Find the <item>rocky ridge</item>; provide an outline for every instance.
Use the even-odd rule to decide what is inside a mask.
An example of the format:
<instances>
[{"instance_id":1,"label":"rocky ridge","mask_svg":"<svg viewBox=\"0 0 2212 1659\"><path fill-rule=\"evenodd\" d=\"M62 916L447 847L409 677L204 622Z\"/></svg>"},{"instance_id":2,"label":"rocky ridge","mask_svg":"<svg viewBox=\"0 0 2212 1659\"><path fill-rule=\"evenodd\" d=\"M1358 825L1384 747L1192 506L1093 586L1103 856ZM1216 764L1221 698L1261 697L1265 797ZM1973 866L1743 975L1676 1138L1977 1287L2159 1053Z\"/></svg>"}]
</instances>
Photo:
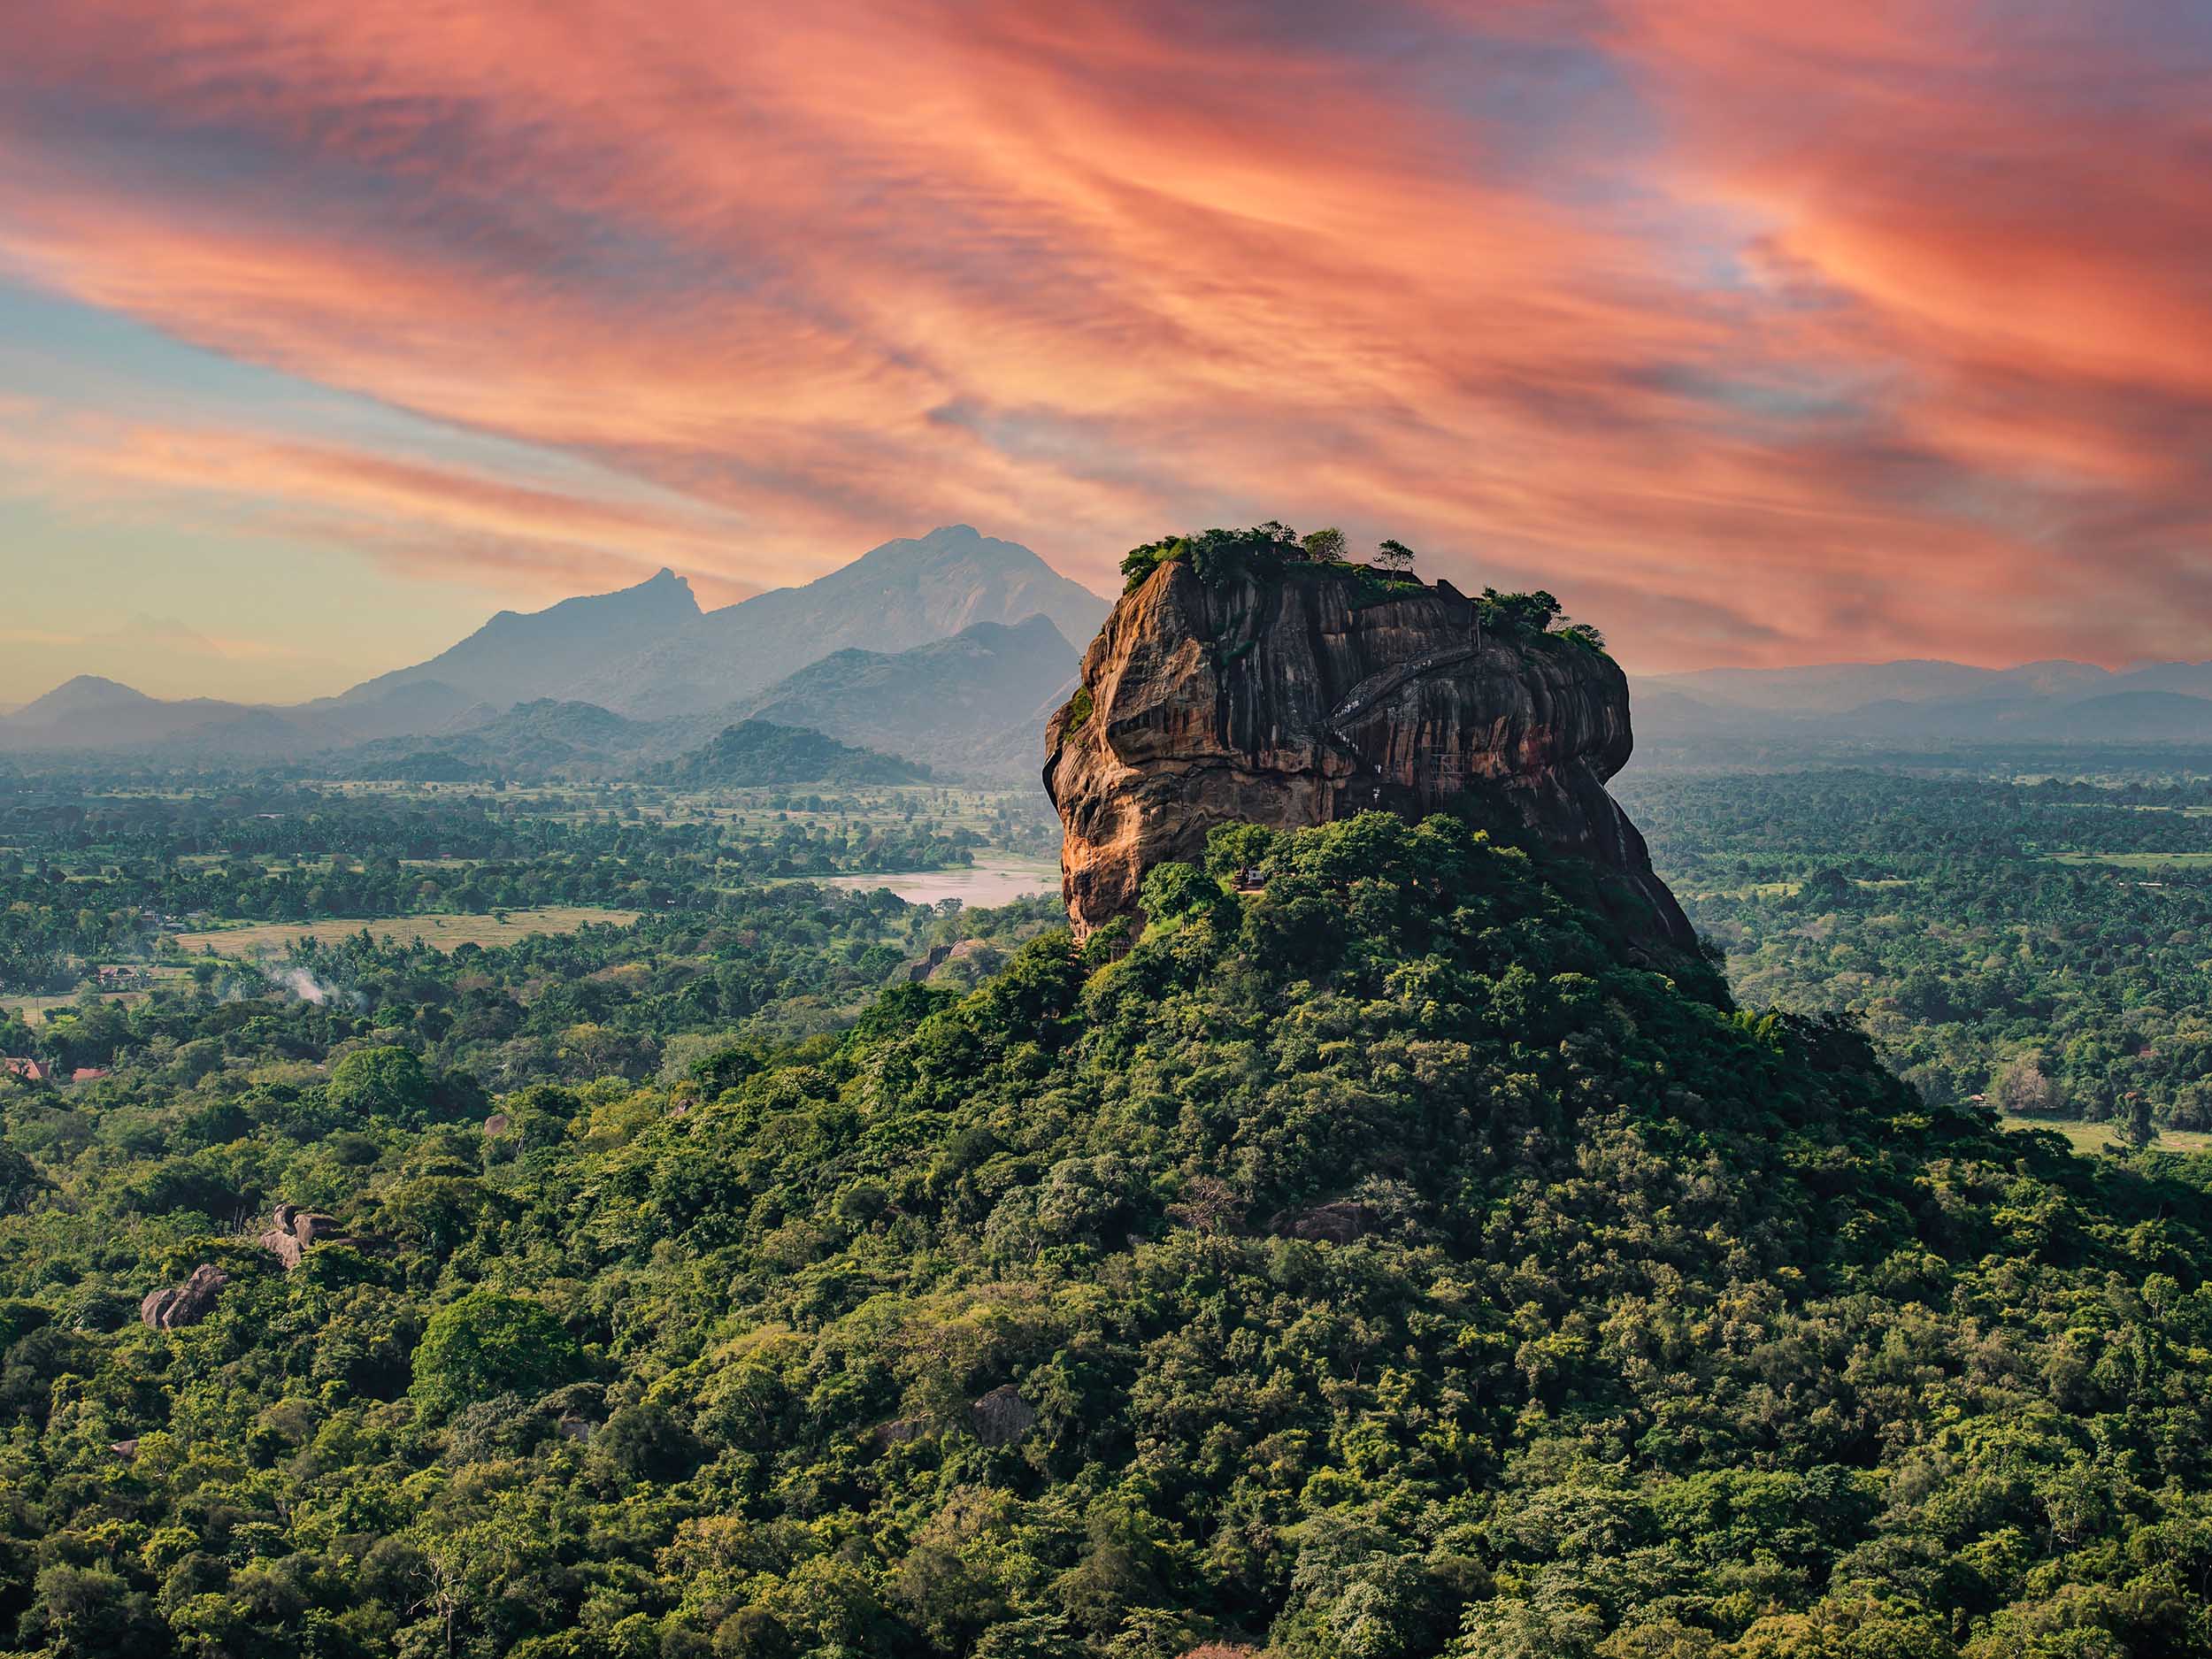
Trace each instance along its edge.
<instances>
[{"instance_id":1,"label":"rocky ridge","mask_svg":"<svg viewBox=\"0 0 2212 1659\"><path fill-rule=\"evenodd\" d=\"M1626 677L1604 652L1570 637L1482 628L1479 604L1442 582L1379 588L1348 566L1294 565L1279 576L1237 575L1210 584L1179 559L1164 563L1120 600L1084 656L1080 688L1049 720L1044 782L1064 821L1063 892L1079 935L1135 910L1144 872L1164 861L1197 859L1213 826L1244 820L1281 828L1310 826L1375 808L1416 818L1443 810L1528 831L1547 848L1588 860L1600 873L1598 898L1638 935L1674 949L1694 950L1697 941L1676 900L1652 870L1643 838L1604 788L1632 750Z\"/></svg>"}]
</instances>

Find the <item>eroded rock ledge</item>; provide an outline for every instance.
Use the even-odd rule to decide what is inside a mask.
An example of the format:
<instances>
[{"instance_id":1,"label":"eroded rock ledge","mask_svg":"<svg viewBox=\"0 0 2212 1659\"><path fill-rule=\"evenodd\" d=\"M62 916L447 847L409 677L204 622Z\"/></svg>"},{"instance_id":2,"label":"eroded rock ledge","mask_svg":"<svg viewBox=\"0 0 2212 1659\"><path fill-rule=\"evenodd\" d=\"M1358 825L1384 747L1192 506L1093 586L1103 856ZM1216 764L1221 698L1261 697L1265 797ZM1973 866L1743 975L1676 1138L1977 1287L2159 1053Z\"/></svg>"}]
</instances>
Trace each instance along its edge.
<instances>
[{"instance_id":1,"label":"eroded rock ledge","mask_svg":"<svg viewBox=\"0 0 2212 1659\"><path fill-rule=\"evenodd\" d=\"M1211 587L1178 560L1163 565L1120 601L1084 657L1081 689L1049 721L1044 782L1064 820L1063 892L1079 935L1135 909L1143 872L1162 861L1197 858L1212 827L1233 820L1302 828L1378 807L1416 818L1440 810L1511 815L1550 848L1588 859L1609 874L1610 906L1640 933L1680 949L1694 949L1694 935L1673 896L1652 871L1644 839L1604 788L1632 751L1626 678L1603 653L1566 638L1479 632L1476 603L1445 585L1405 585L1378 603L1370 587L1328 567L1297 567L1281 579L1241 577Z\"/></svg>"}]
</instances>

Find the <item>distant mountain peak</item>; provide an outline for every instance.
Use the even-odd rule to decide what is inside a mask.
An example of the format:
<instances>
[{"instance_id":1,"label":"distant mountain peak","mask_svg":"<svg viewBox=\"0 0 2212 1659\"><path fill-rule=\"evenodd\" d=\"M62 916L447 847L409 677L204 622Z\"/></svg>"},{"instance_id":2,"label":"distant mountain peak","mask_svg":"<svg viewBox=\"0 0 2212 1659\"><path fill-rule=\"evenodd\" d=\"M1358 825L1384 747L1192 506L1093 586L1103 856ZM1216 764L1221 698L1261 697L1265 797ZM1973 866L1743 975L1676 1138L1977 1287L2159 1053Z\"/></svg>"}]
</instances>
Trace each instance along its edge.
<instances>
[{"instance_id":1,"label":"distant mountain peak","mask_svg":"<svg viewBox=\"0 0 2212 1659\"><path fill-rule=\"evenodd\" d=\"M649 608L695 615L700 611L687 579L664 565L649 578L628 587L603 594L574 596L528 615L546 616L575 609L605 610Z\"/></svg>"},{"instance_id":2,"label":"distant mountain peak","mask_svg":"<svg viewBox=\"0 0 2212 1659\"><path fill-rule=\"evenodd\" d=\"M991 552L1008 564L1033 565L1047 572L1052 568L1032 550L1019 542L985 535L965 522L940 526L919 536L893 538L869 549L859 559L821 580L830 580L845 571L864 569L906 561L918 553L959 555L980 551Z\"/></svg>"},{"instance_id":3,"label":"distant mountain peak","mask_svg":"<svg viewBox=\"0 0 2212 1659\"><path fill-rule=\"evenodd\" d=\"M532 613L503 610L469 636L426 662L371 680L344 693L343 702L384 697L411 683L434 680L452 686L462 698L480 700L501 706L567 692L584 674L639 652L695 624L703 614L687 578L664 566L644 580L609 593L573 596Z\"/></svg>"},{"instance_id":4,"label":"distant mountain peak","mask_svg":"<svg viewBox=\"0 0 2212 1659\"><path fill-rule=\"evenodd\" d=\"M588 610L600 612L648 609L696 616L700 611L687 579L664 565L650 577L629 586L603 593L572 595L531 612L505 608L495 613L486 626L522 622Z\"/></svg>"},{"instance_id":5,"label":"distant mountain peak","mask_svg":"<svg viewBox=\"0 0 2212 1659\"><path fill-rule=\"evenodd\" d=\"M1041 613L1065 641L1087 645L1110 607L1108 600L1064 575L1033 550L1017 542L984 535L970 524L956 523L879 544L850 563L801 586L772 589L705 614L701 623L572 682L576 694L641 718L703 714L765 689L808 664L849 649L894 654L953 637L981 622L1017 627Z\"/></svg>"},{"instance_id":6,"label":"distant mountain peak","mask_svg":"<svg viewBox=\"0 0 2212 1659\"><path fill-rule=\"evenodd\" d=\"M20 709L14 718L34 720L58 718L106 709L150 704L157 700L113 680L93 674L78 674Z\"/></svg>"},{"instance_id":7,"label":"distant mountain peak","mask_svg":"<svg viewBox=\"0 0 2212 1659\"><path fill-rule=\"evenodd\" d=\"M543 697L588 701L633 717L653 718L707 713L765 687L812 662L848 648L894 653L954 636L979 622L1023 627L1041 614L1067 642L1087 644L1110 603L1063 574L1029 549L958 522L937 526L922 536L891 540L810 583L770 590L710 611L702 611L688 579L665 565L643 580L613 592L572 597L533 612L503 611L434 658L353 687L339 701L357 705L418 681L436 680L452 687L457 709L478 701L500 708Z\"/></svg>"}]
</instances>

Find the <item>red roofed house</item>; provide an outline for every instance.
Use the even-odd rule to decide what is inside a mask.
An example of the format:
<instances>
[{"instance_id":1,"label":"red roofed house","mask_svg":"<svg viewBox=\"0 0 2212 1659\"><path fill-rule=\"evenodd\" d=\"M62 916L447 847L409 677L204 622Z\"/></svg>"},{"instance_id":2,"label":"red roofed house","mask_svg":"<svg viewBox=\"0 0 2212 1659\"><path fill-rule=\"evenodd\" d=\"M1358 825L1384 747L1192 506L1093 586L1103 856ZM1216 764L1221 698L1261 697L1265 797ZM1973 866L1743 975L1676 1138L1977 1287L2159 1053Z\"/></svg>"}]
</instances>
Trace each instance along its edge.
<instances>
[{"instance_id":1,"label":"red roofed house","mask_svg":"<svg viewBox=\"0 0 2212 1659\"><path fill-rule=\"evenodd\" d=\"M0 1056L0 1071L30 1081L45 1081L49 1076L45 1069L36 1059L17 1056Z\"/></svg>"}]
</instances>

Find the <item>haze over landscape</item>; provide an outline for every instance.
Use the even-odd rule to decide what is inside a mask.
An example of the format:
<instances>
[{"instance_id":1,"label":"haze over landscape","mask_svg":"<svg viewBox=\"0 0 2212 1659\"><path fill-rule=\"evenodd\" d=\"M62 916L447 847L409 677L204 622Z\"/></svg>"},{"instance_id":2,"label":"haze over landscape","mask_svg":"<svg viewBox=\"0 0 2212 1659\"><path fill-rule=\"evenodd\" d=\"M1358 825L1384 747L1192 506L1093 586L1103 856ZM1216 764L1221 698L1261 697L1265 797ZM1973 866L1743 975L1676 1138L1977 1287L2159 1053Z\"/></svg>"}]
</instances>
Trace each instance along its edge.
<instances>
[{"instance_id":1,"label":"haze over landscape","mask_svg":"<svg viewBox=\"0 0 2212 1659\"><path fill-rule=\"evenodd\" d=\"M2139 0L1532 0L1528 4L831 0L804 7L571 0L88 0L0 28L0 1659L2192 1659L2212 1652L2212 12Z\"/></svg>"}]
</instances>

